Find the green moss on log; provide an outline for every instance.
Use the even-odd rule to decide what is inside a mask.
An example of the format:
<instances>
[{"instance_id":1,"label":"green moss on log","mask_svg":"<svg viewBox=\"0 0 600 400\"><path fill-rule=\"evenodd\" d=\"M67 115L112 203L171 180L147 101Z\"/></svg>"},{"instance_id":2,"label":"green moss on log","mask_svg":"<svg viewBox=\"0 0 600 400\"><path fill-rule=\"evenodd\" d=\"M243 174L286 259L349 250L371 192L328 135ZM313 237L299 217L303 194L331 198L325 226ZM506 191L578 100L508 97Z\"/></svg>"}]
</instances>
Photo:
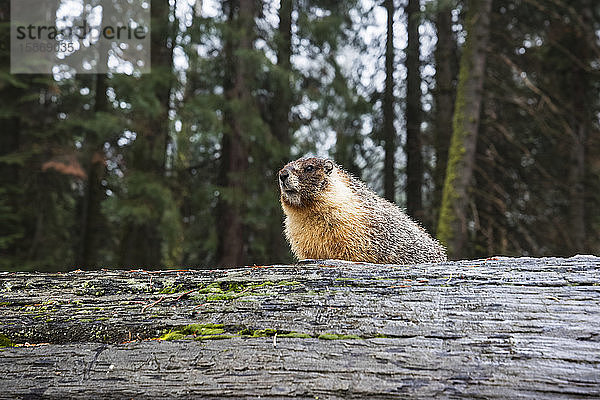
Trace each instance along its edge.
<instances>
[{"instance_id":1,"label":"green moss on log","mask_svg":"<svg viewBox=\"0 0 600 400\"><path fill-rule=\"evenodd\" d=\"M14 343L5 335L1 333L0 334L0 347L14 347Z\"/></svg>"},{"instance_id":2,"label":"green moss on log","mask_svg":"<svg viewBox=\"0 0 600 400\"><path fill-rule=\"evenodd\" d=\"M225 331L222 324L190 324L164 333L159 339L162 340L181 340L189 338L190 339L212 339L219 335L221 339Z\"/></svg>"}]
</instances>

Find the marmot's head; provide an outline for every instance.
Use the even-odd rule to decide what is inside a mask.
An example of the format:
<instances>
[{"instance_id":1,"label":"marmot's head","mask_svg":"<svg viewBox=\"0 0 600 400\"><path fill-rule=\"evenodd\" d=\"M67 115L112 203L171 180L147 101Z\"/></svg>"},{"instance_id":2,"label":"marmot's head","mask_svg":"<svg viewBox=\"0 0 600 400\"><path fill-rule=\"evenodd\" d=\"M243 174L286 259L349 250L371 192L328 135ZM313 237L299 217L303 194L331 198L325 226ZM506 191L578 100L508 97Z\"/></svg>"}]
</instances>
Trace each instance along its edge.
<instances>
[{"instance_id":1,"label":"marmot's head","mask_svg":"<svg viewBox=\"0 0 600 400\"><path fill-rule=\"evenodd\" d=\"M320 158L302 158L298 160L290 162L279 171L279 184L281 192L281 201L289 205L297 207L305 207L310 205L317 197L329 184L329 177L334 169L335 165L332 160Z\"/></svg>"}]
</instances>

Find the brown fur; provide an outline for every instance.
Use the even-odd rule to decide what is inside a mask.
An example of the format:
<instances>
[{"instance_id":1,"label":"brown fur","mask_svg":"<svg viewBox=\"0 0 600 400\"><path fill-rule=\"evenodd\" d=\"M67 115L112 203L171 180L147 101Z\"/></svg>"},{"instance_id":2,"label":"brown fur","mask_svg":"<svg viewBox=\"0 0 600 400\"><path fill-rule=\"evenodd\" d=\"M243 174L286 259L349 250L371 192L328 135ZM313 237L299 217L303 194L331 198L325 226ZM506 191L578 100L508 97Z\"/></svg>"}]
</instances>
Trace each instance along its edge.
<instances>
[{"instance_id":1,"label":"brown fur","mask_svg":"<svg viewBox=\"0 0 600 400\"><path fill-rule=\"evenodd\" d=\"M280 172L281 205L286 215L285 224L285 234L295 255L300 259L335 259L381 263L402 263L440 261L445 260L445 250L419 226L411 220L396 206L382 199L330 160L318 158L305 158L289 163Z\"/></svg>"}]
</instances>

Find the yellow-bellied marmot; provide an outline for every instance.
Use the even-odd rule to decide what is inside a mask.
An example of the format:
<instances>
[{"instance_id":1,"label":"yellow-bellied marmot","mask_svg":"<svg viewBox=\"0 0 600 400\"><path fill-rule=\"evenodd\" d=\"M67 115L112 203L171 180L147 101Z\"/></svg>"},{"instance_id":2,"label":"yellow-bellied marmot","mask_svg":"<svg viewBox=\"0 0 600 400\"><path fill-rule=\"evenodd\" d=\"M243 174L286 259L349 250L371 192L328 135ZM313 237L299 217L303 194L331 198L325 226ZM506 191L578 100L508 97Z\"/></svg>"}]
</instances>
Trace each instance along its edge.
<instances>
[{"instance_id":1,"label":"yellow-bellied marmot","mask_svg":"<svg viewBox=\"0 0 600 400\"><path fill-rule=\"evenodd\" d=\"M303 158L289 163L279 171L279 183L281 191L281 204L286 216L285 221L285 234L295 255L300 259L336 259L377 263L396 264L439 262L447 259L444 247L420 226L406 215L400 208L377 195L364 184L330 160L321 158Z\"/></svg>"}]
</instances>

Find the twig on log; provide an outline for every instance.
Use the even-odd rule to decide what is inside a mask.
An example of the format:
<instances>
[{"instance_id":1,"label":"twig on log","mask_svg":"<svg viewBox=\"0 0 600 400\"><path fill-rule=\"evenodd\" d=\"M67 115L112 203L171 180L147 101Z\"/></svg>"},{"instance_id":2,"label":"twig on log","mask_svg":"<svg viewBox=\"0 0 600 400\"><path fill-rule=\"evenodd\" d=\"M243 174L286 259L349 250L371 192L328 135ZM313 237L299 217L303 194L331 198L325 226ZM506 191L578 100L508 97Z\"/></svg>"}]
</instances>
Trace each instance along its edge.
<instances>
[{"instance_id":1,"label":"twig on log","mask_svg":"<svg viewBox=\"0 0 600 400\"><path fill-rule=\"evenodd\" d=\"M182 298L198 290L197 288L195 289L193 289L186 292L178 296L175 300L175 301L179 301Z\"/></svg>"},{"instance_id":2,"label":"twig on log","mask_svg":"<svg viewBox=\"0 0 600 400\"><path fill-rule=\"evenodd\" d=\"M148 308L158 304L159 303L163 301L163 300L167 297L163 295L160 299L143 307L142 309L142 313L143 312Z\"/></svg>"}]
</instances>

